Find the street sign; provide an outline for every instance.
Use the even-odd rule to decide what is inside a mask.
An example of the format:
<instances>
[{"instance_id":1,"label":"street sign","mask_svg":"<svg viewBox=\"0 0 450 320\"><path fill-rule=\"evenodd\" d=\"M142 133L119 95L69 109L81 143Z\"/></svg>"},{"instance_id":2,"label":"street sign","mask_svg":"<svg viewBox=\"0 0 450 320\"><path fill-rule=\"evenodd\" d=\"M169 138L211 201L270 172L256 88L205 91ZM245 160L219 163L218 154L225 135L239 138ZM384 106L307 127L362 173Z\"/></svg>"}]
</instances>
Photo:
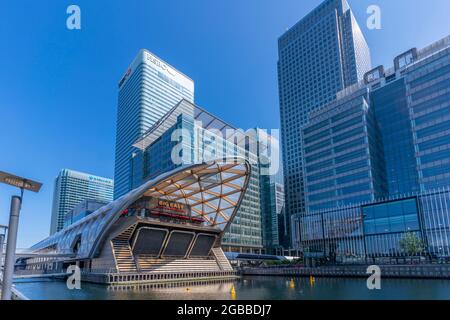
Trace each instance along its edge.
<instances>
[{"instance_id":1,"label":"street sign","mask_svg":"<svg viewBox=\"0 0 450 320\"><path fill-rule=\"evenodd\" d=\"M39 192L40 189L42 185L41 183L27 179L17 176L4 172L0 171L0 183L4 183L13 186L26 190L32 191L35 192Z\"/></svg>"}]
</instances>

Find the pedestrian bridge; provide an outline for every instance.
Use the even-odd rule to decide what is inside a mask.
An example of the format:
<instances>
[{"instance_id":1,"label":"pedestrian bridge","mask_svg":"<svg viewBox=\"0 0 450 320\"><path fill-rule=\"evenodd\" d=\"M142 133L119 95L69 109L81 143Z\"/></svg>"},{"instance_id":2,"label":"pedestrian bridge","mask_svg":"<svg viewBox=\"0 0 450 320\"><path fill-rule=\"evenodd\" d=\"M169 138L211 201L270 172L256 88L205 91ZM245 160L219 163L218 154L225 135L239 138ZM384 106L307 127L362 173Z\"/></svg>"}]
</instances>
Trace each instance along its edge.
<instances>
[{"instance_id":1,"label":"pedestrian bridge","mask_svg":"<svg viewBox=\"0 0 450 320\"><path fill-rule=\"evenodd\" d=\"M15 255L15 259L24 258L42 257L57 258L59 257L64 258L68 258L76 256L73 254L67 254L57 253L56 251L48 252L36 252L32 250L28 249L30 248L22 249L18 248L16 251ZM3 260L1 261L4 261L5 255L5 250L1 251L3 252L2 256Z\"/></svg>"}]
</instances>

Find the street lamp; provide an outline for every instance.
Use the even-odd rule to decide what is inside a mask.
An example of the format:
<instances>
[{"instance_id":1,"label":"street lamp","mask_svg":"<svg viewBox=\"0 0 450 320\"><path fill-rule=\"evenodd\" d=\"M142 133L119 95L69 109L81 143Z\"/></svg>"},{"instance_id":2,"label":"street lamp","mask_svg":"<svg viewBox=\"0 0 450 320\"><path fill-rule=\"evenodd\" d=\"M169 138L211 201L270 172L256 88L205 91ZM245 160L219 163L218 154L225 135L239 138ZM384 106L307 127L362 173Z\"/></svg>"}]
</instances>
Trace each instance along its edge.
<instances>
[{"instance_id":1,"label":"street lamp","mask_svg":"<svg viewBox=\"0 0 450 320\"><path fill-rule=\"evenodd\" d=\"M12 282L14 270L17 235L19 220L19 216L23 198L24 190L32 191L38 193L42 185L41 183L0 171L0 183L3 183L20 188L21 192L21 196L12 196L8 232L5 260L5 265L3 274L2 293L2 300L11 300L11 294Z\"/></svg>"}]
</instances>

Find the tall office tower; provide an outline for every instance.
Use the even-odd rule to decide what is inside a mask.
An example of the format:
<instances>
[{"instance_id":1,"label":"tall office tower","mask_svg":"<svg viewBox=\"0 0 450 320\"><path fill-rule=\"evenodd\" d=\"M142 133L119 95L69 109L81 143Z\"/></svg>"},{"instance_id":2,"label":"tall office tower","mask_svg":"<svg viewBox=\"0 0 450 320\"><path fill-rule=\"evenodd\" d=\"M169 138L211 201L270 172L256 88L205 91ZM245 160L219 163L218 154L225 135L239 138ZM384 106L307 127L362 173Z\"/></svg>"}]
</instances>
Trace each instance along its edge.
<instances>
[{"instance_id":1,"label":"tall office tower","mask_svg":"<svg viewBox=\"0 0 450 320\"><path fill-rule=\"evenodd\" d=\"M327 105L323 108L310 114L310 121L303 129L305 191L306 207L306 214L324 209L343 206L358 202L371 201L386 195L386 173L381 142L381 134L376 121L374 108L369 107L370 103L369 89L363 88L350 94Z\"/></svg>"},{"instance_id":2,"label":"tall office tower","mask_svg":"<svg viewBox=\"0 0 450 320\"><path fill-rule=\"evenodd\" d=\"M261 202L262 224L262 235L263 245L265 249L266 253L272 254L278 245L278 224L277 215L273 208L273 202L271 183L271 177L266 175L260 175L260 186Z\"/></svg>"},{"instance_id":3,"label":"tall office tower","mask_svg":"<svg viewBox=\"0 0 450 320\"><path fill-rule=\"evenodd\" d=\"M50 233L51 235L63 229L65 216L68 212L85 200L93 200L107 203L113 200L113 195L114 183L112 179L97 176L67 169L63 169L56 178L55 182L53 198L52 213Z\"/></svg>"},{"instance_id":4,"label":"tall office tower","mask_svg":"<svg viewBox=\"0 0 450 320\"><path fill-rule=\"evenodd\" d=\"M380 66L366 73L364 81L347 88L338 94L338 99L309 114L309 123L303 127L302 134L304 149L305 169L306 213L310 212L388 197L395 197L450 186L450 110L449 106L450 70L450 36L420 50L413 48L394 58L394 67L387 70Z\"/></svg>"},{"instance_id":5,"label":"tall office tower","mask_svg":"<svg viewBox=\"0 0 450 320\"><path fill-rule=\"evenodd\" d=\"M370 51L362 33L346 1L342 0L326 0L279 38L278 45L279 50L278 73L282 139L283 166L285 178L286 208L288 215L304 212L305 208L302 146L301 141L301 127L307 123L308 113L335 99L337 92L357 82L362 78L365 72L371 69Z\"/></svg>"},{"instance_id":6,"label":"tall office tower","mask_svg":"<svg viewBox=\"0 0 450 320\"><path fill-rule=\"evenodd\" d=\"M150 52L143 49L138 54L119 83L115 160L115 181L114 198L118 198L131 190L130 156L133 151L133 145L136 141L140 137L183 98L194 102L194 82L189 78Z\"/></svg>"},{"instance_id":7,"label":"tall office tower","mask_svg":"<svg viewBox=\"0 0 450 320\"><path fill-rule=\"evenodd\" d=\"M428 252L438 256L450 255L450 118L450 35L420 50L413 48L395 57L393 67L389 69L380 66L366 73L363 81L339 92L337 99L309 115L310 123L303 128L303 138L305 161L305 186L307 203L306 214L294 216L294 245L315 253L343 259L358 257L380 257L404 255L399 244L405 233L413 232L426 244Z\"/></svg>"},{"instance_id":8,"label":"tall office tower","mask_svg":"<svg viewBox=\"0 0 450 320\"><path fill-rule=\"evenodd\" d=\"M280 230L278 223L282 214L282 209L283 211L285 201L284 196L284 188L282 184L276 182L272 182L270 186L271 208L270 213L271 211L271 216L272 220L271 227L273 243L273 247L276 249L282 245L280 239L282 237L279 232Z\"/></svg>"}]
</instances>

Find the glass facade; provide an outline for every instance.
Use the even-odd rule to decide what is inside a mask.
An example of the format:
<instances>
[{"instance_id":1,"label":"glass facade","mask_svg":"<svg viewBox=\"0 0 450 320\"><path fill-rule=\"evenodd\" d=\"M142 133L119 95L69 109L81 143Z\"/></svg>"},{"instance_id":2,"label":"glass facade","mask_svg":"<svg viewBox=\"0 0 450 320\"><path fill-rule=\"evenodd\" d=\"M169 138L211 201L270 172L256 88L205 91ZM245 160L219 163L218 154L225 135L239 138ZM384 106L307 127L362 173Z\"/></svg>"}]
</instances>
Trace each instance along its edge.
<instances>
[{"instance_id":1,"label":"glass facade","mask_svg":"<svg viewBox=\"0 0 450 320\"><path fill-rule=\"evenodd\" d=\"M283 185L275 182L271 182L269 176L263 176L260 178L267 180L261 184L262 193L261 193L263 212L263 240L266 253L274 253L276 249L280 247L281 243L280 238L279 220L284 206L284 190Z\"/></svg>"},{"instance_id":2,"label":"glass facade","mask_svg":"<svg viewBox=\"0 0 450 320\"><path fill-rule=\"evenodd\" d=\"M338 94L338 99L315 112L309 114L310 121L302 130L305 160L304 169L307 205L307 214L295 216L296 223L310 224L314 230L310 233L302 226L295 226L296 245L300 246L314 236L323 237L325 233L318 224L316 214L328 209L334 214L345 207L389 199L408 199L413 195L421 195L415 200L406 200L363 209L362 219L364 227L365 255L376 256L382 253L394 256L400 254L399 240L405 232L415 233L429 244L430 252L448 252L446 231L436 231L431 228L446 228L447 213L445 197L439 197L439 204L428 199L450 185L450 36L420 50L412 49L395 58L393 68L385 71L382 66L368 72L362 82L347 88ZM358 198L356 192L368 189L369 199ZM336 146L335 132L343 138ZM350 165L343 165L342 170L336 165L344 161ZM302 232L309 235L302 238Z\"/></svg>"},{"instance_id":3,"label":"glass facade","mask_svg":"<svg viewBox=\"0 0 450 320\"><path fill-rule=\"evenodd\" d=\"M411 111L413 134L417 155L417 160L420 188L426 190L450 186L450 36L433 45L436 52L420 61L409 68L406 80Z\"/></svg>"},{"instance_id":4,"label":"glass facade","mask_svg":"<svg viewBox=\"0 0 450 320\"><path fill-rule=\"evenodd\" d=\"M119 83L115 161L115 182L114 199L118 198L132 189L133 182L131 181L133 169L130 165L130 156L133 151L133 144L150 128L183 98L194 102L194 82L190 79L151 53L146 50L141 50Z\"/></svg>"},{"instance_id":5,"label":"glass facade","mask_svg":"<svg viewBox=\"0 0 450 320\"><path fill-rule=\"evenodd\" d=\"M114 184L113 180L88 174L66 169L62 169L55 181L53 199L51 223L50 233L51 235L63 229L66 214L82 202L86 200L93 200L107 203L113 200L113 194Z\"/></svg>"},{"instance_id":6,"label":"glass facade","mask_svg":"<svg viewBox=\"0 0 450 320\"><path fill-rule=\"evenodd\" d=\"M407 257L408 253L401 247L401 242L408 233L414 234L424 245L426 254L432 257L450 257L450 188L419 193L412 197L395 198L381 202L377 201L368 202L350 206L325 210L310 215L296 216L295 231L302 241L305 257L324 258L334 262L343 263L359 263L366 262L370 258L390 258Z\"/></svg>"},{"instance_id":7,"label":"glass facade","mask_svg":"<svg viewBox=\"0 0 450 320\"><path fill-rule=\"evenodd\" d=\"M362 208L364 220L364 233L366 236L366 250L368 256L374 256L386 254L393 255L401 255L402 251L400 247L400 240L404 237L404 233L409 232L414 232L421 238L418 209L416 198L402 200L373 205L366 206Z\"/></svg>"},{"instance_id":8,"label":"glass facade","mask_svg":"<svg viewBox=\"0 0 450 320\"><path fill-rule=\"evenodd\" d=\"M65 228L82 219L90 214L94 212L103 206L107 205L109 203L105 202L96 200L85 200L76 206L65 215L64 222L64 228Z\"/></svg>"},{"instance_id":9,"label":"glass facade","mask_svg":"<svg viewBox=\"0 0 450 320\"><path fill-rule=\"evenodd\" d=\"M404 78L401 78L385 85L381 88L371 93L371 101L375 111L377 124L380 128L380 132L382 137L381 142L384 150L383 155L384 155L387 185L387 194L392 196L410 193L419 191L418 178L418 174L416 166L415 151L412 133L412 124L410 118L408 103L408 98L406 94L406 86Z\"/></svg>"},{"instance_id":10,"label":"glass facade","mask_svg":"<svg viewBox=\"0 0 450 320\"><path fill-rule=\"evenodd\" d=\"M209 160L223 157L236 156L248 159L252 166L249 185L236 215L233 221L224 235L222 242L223 247L227 250L241 250L251 252L258 252L263 249L262 221L264 206L262 199L261 185L264 179L260 176L258 156L245 149L245 145L237 144L231 139L225 139L223 133L226 128L234 129L206 111L183 99L178 105L171 110L153 127L136 142L131 161L133 175L132 180L135 188L152 178L182 165L200 163ZM178 150L181 162L175 164L173 156L173 150ZM214 123L214 127L207 126ZM223 132L218 131L218 128L223 130Z\"/></svg>"},{"instance_id":11,"label":"glass facade","mask_svg":"<svg viewBox=\"0 0 450 320\"><path fill-rule=\"evenodd\" d=\"M302 133L304 149L305 169L304 169L306 192L307 214L314 211L373 200L383 194L384 180L384 163L378 160L383 158L381 149L379 145L380 135L373 110L369 108L368 91L364 89L353 94L329 104L319 111L310 114L310 122L303 128Z\"/></svg>"},{"instance_id":12,"label":"glass facade","mask_svg":"<svg viewBox=\"0 0 450 320\"><path fill-rule=\"evenodd\" d=\"M369 70L371 65L370 54L367 44L349 7L345 0L326 0L279 38L278 45L279 52L278 73L282 138L283 167L285 176L286 202L286 210L288 215L305 212L304 178L303 173L304 162L302 148L301 129L308 121L307 117L308 113L335 99L337 92L361 79L364 73Z\"/></svg>"}]
</instances>

